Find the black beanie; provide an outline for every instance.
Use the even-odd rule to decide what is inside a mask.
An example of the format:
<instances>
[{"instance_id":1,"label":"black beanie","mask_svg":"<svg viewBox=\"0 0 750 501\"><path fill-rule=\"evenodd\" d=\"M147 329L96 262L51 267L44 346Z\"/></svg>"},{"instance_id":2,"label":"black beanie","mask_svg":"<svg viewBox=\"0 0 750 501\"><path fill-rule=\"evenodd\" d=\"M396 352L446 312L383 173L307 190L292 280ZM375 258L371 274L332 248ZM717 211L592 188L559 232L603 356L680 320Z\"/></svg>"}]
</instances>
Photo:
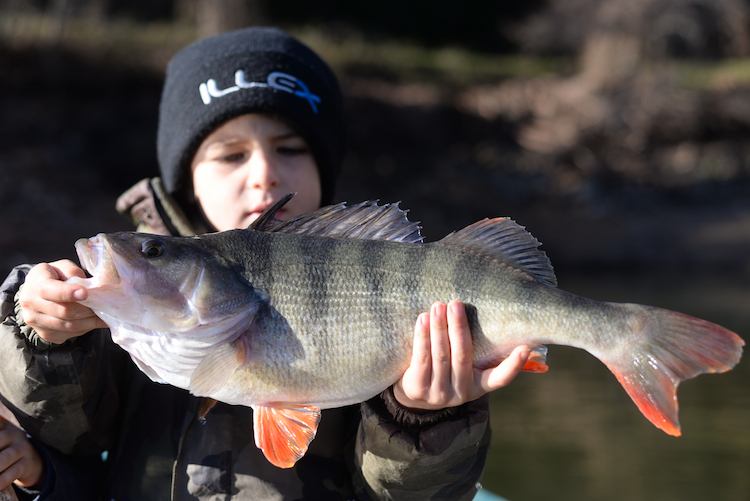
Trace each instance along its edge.
<instances>
[{"instance_id":1,"label":"black beanie","mask_svg":"<svg viewBox=\"0 0 750 501\"><path fill-rule=\"evenodd\" d=\"M223 122L242 114L261 113L281 119L296 130L309 144L318 167L322 192L322 204L331 203L336 182L344 156L345 148L341 93L336 77L324 61L308 47L279 29L254 27L227 33L200 40L188 46L175 55L168 65L161 101L158 130L157 151L161 174L167 192L182 201L189 199L186 191L192 190L189 171L193 156L204 138Z\"/></svg>"}]
</instances>

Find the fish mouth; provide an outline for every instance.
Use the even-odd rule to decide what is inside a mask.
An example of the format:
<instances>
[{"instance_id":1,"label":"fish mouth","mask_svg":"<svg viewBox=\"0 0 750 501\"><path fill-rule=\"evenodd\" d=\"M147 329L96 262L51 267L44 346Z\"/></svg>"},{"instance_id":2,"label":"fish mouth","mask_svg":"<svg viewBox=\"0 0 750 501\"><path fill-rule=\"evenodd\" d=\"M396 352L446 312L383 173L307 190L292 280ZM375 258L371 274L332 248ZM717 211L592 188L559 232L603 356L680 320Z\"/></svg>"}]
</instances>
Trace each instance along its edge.
<instances>
[{"instance_id":1,"label":"fish mouth","mask_svg":"<svg viewBox=\"0 0 750 501\"><path fill-rule=\"evenodd\" d=\"M116 285L120 283L121 279L114 261L111 245L105 234L99 234L91 238L83 238L76 241L75 246L76 252L82 267L92 278L99 285Z\"/></svg>"}]
</instances>

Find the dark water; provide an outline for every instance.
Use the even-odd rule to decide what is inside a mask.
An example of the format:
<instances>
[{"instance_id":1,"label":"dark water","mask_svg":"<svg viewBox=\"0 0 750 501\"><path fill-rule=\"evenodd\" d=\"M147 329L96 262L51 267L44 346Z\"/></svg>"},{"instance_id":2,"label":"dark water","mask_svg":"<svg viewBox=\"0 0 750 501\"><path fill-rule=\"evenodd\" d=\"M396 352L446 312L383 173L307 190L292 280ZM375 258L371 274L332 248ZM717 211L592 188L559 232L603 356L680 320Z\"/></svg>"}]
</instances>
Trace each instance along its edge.
<instances>
[{"instance_id":1,"label":"dark water","mask_svg":"<svg viewBox=\"0 0 750 501\"><path fill-rule=\"evenodd\" d=\"M644 418L608 369L588 353L568 347L551 346L548 357L549 371L545 374L522 374L510 386L493 393L492 423L494 435L483 486L513 501L656 500L750 500L750 360L744 360L733 370L724 374L700 376L682 383L678 392L683 437L676 438L664 434ZM750 340L750 279L744 276L708 276L684 273L677 275L652 275L614 274L558 276L562 289L598 300L643 303L668 308L712 321L735 331L746 341Z\"/></svg>"}]
</instances>

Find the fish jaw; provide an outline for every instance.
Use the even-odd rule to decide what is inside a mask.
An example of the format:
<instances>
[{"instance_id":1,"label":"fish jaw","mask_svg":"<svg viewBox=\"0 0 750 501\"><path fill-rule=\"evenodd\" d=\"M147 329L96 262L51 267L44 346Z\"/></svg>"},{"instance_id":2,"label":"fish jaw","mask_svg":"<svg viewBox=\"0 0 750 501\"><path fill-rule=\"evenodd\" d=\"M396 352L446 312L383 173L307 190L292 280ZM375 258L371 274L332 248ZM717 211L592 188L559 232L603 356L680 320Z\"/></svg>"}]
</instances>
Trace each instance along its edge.
<instances>
[{"instance_id":1,"label":"fish jaw","mask_svg":"<svg viewBox=\"0 0 750 501\"><path fill-rule=\"evenodd\" d=\"M158 330L179 328L179 323L175 322L175 315L165 315L163 309L154 311L154 306L159 304L150 298L139 295L133 290L138 266L133 258L116 250L113 245L114 240L107 234L100 234L88 239L80 239L74 244L82 266L92 277L84 279L73 277L67 282L82 285L87 288L88 298L80 303L89 307L112 328L115 325L134 325L139 327L152 326ZM195 322L182 320L181 324L190 324ZM165 325L165 319L169 319L169 325ZM182 313L182 317L188 316Z\"/></svg>"},{"instance_id":2,"label":"fish jaw","mask_svg":"<svg viewBox=\"0 0 750 501\"><path fill-rule=\"evenodd\" d=\"M84 286L87 290L87 299L79 302L90 308L111 327L122 324L122 318L132 318L139 315L140 304L134 305L128 298L126 286L126 282L118 269L110 242L105 234L99 234L91 238L83 238L76 241L75 248L82 267L90 276L89 278L71 277L66 282Z\"/></svg>"},{"instance_id":3,"label":"fish jaw","mask_svg":"<svg viewBox=\"0 0 750 501\"><path fill-rule=\"evenodd\" d=\"M71 278L68 282L82 284L88 291L88 298L80 303L89 307L109 326L113 341L129 353L138 367L154 381L165 382L201 395L212 393L224 384L234 370L244 364L246 344L239 341L266 300L263 294L237 278L230 266L206 254L193 239L166 240L159 236L133 233L117 233L109 235L102 234L75 242L81 264L92 278ZM156 244L165 246L163 252L180 262L175 266L149 257L145 250ZM229 367L218 374L213 368L214 364ZM233 361L231 368L224 359Z\"/></svg>"},{"instance_id":4,"label":"fish jaw","mask_svg":"<svg viewBox=\"0 0 750 501\"><path fill-rule=\"evenodd\" d=\"M75 249L82 267L92 277L84 279L79 277L73 277L67 282L81 284L88 289L114 288L120 285L122 280L112 257L113 256L110 245L105 234L100 233L94 237L78 239L75 243Z\"/></svg>"},{"instance_id":5,"label":"fish jaw","mask_svg":"<svg viewBox=\"0 0 750 501\"><path fill-rule=\"evenodd\" d=\"M206 272L206 261L200 251L192 248L187 244L175 244L169 249L188 257L177 267L165 266L148 257L143 250L151 242L163 243L161 236L132 233L117 233L109 235L100 234L90 239L82 239L76 242L76 249L83 267L92 277L85 279L76 278L69 281L86 286L90 296L82 303L96 312L125 323L154 331L188 332L201 325L207 325L236 312L222 310L222 304L235 304L239 310L243 305L243 301L236 298L245 292L242 285L225 278L232 275L231 271L213 269L211 274ZM229 283L228 292L217 295L210 293L217 274L221 277L218 281L223 284Z\"/></svg>"}]
</instances>

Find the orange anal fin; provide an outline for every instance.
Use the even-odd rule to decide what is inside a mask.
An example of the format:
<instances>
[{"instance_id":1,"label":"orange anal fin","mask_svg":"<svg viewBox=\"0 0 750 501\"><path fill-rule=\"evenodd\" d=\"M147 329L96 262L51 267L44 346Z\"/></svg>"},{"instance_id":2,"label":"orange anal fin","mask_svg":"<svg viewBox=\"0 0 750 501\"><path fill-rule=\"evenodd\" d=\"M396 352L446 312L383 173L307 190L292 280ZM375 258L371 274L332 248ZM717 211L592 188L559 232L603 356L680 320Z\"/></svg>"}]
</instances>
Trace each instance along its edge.
<instances>
[{"instance_id":1,"label":"orange anal fin","mask_svg":"<svg viewBox=\"0 0 750 501\"><path fill-rule=\"evenodd\" d=\"M545 363L539 362L530 358L529 358L526 363L521 370L523 371L535 373L544 373L548 371L549 367Z\"/></svg>"},{"instance_id":2,"label":"orange anal fin","mask_svg":"<svg viewBox=\"0 0 750 501\"><path fill-rule=\"evenodd\" d=\"M316 434L321 415L320 409L312 406L304 406L289 404L276 404L265 406L253 406L254 433L256 446L262 450L266 458L274 465L281 468L291 468L297 461L303 457Z\"/></svg>"},{"instance_id":3,"label":"orange anal fin","mask_svg":"<svg viewBox=\"0 0 750 501\"><path fill-rule=\"evenodd\" d=\"M523 371L537 373L543 373L547 372L549 368L546 363L547 347L543 345L537 345L532 348L528 358L521 370ZM504 355L498 358L491 359L475 365L476 369L484 370L497 367L500 363L506 359L508 355Z\"/></svg>"},{"instance_id":4,"label":"orange anal fin","mask_svg":"<svg viewBox=\"0 0 750 501\"><path fill-rule=\"evenodd\" d=\"M543 345L539 345L532 348L528 359L525 365L523 366L522 371L537 373L545 373L549 368L546 363L547 347Z\"/></svg>"}]
</instances>

